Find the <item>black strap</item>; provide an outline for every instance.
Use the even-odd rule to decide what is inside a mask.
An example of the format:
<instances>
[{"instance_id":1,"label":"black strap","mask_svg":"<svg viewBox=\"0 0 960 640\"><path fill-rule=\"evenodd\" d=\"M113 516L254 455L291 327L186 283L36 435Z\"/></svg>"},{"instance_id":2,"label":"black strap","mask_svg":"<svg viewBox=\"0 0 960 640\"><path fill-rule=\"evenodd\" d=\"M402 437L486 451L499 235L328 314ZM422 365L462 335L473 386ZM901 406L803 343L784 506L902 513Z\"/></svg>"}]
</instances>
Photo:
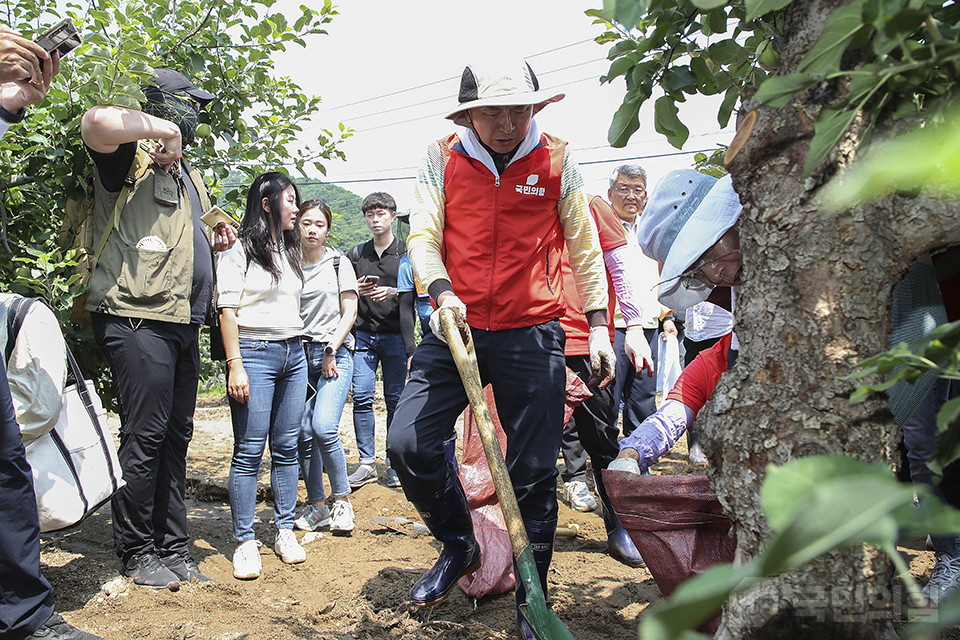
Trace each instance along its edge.
<instances>
[{"instance_id":1,"label":"black strap","mask_svg":"<svg viewBox=\"0 0 960 640\"><path fill-rule=\"evenodd\" d=\"M339 255L334 256L333 263L338 292L338 298L340 293L340 260L341 256Z\"/></svg>"},{"instance_id":2,"label":"black strap","mask_svg":"<svg viewBox=\"0 0 960 640\"><path fill-rule=\"evenodd\" d=\"M34 303L40 301L40 299L17 296L10 303L7 308L7 341L5 347L5 353L4 364L8 363L11 357L16 341L18 335L25 317L27 313Z\"/></svg>"}]
</instances>

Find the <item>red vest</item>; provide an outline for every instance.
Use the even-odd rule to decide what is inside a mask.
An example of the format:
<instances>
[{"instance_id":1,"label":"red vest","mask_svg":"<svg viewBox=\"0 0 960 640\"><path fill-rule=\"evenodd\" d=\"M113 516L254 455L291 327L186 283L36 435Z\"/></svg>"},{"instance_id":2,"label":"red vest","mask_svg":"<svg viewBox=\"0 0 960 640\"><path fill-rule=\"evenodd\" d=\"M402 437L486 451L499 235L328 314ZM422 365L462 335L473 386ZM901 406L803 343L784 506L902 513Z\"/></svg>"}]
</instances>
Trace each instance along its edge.
<instances>
[{"instance_id":1,"label":"red vest","mask_svg":"<svg viewBox=\"0 0 960 640\"><path fill-rule=\"evenodd\" d=\"M443 233L443 257L455 294L466 304L468 324L476 329L501 330L531 326L561 317L565 311L560 264L565 243L557 206L561 190L561 175L566 142L542 133L539 147L513 163L497 179L481 162L464 154L456 134L439 141L444 160L445 223Z\"/></svg>"}]
</instances>

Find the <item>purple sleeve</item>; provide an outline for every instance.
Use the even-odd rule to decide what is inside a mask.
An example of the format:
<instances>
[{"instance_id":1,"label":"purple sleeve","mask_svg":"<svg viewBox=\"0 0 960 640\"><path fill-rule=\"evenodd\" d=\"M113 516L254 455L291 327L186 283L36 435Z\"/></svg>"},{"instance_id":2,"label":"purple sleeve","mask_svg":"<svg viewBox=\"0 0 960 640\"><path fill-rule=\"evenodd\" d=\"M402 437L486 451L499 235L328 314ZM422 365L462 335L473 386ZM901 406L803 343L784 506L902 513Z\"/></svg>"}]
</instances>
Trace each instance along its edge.
<instances>
[{"instance_id":1,"label":"purple sleeve","mask_svg":"<svg viewBox=\"0 0 960 640\"><path fill-rule=\"evenodd\" d=\"M685 431L693 416L692 411L682 403L672 400L668 400L662 404L657 412L646 419L628 436L622 439L620 443L620 450L631 448L637 450L639 457L639 466L641 470L645 470L658 461L661 456L671 448Z\"/></svg>"}]
</instances>

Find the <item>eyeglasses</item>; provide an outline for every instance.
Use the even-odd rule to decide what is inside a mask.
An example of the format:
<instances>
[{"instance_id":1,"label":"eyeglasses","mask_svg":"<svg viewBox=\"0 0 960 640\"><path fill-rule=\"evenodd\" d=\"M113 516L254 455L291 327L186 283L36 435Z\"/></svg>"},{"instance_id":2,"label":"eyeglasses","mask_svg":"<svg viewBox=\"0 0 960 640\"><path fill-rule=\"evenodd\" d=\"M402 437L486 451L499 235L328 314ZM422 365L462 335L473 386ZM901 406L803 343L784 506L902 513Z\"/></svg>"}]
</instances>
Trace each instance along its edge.
<instances>
[{"instance_id":1,"label":"eyeglasses","mask_svg":"<svg viewBox=\"0 0 960 640\"><path fill-rule=\"evenodd\" d=\"M627 196L632 194L638 196L642 196L646 193L644 187L639 187L617 186L613 190L622 195Z\"/></svg>"},{"instance_id":2,"label":"eyeglasses","mask_svg":"<svg viewBox=\"0 0 960 640\"><path fill-rule=\"evenodd\" d=\"M735 250L721 256L707 260L700 260L688 270L678 276L657 283L653 288L656 288L663 284L671 282L675 280L680 280L681 285L689 289L697 289L707 286L718 286L719 283L714 283L710 277L702 269L712 265L735 254L739 255L739 250ZM702 275L702 279L697 278Z\"/></svg>"}]
</instances>

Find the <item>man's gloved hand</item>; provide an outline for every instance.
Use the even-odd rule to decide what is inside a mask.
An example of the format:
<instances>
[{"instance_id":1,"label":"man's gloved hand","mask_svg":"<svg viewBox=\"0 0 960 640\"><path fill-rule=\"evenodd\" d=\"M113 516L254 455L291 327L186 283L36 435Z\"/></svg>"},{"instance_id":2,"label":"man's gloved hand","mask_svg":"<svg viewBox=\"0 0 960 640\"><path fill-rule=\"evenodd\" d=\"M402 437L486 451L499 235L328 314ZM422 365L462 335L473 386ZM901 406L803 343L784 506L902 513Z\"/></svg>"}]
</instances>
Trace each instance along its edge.
<instances>
[{"instance_id":1,"label":"man's gloved hand","mask_svg":"<svg viewBox=\"0 0 960 640\"><path fill-rule=\"evenodd\" d=\"M440 318L440 311L444 309L453 309L456 315L456 321L465 345L469 342L470 337L469 328L466 322L466 308L464 303L455 295L450 294L445 297L438 308L432 312L429 323L431 330L442 342L447 343Z\"/></svg>"},{"instance_id":2,"label":"man's gloved hand","mask_svg":"<svg viewBox=\"0 0 960 640\"><path fill-rule=\"evenodd\" d=\"M609 464L607 468L609 470L615 470L624 471L636 474L641 476L641 471L638 462L632 458L628 457L618 457Z\"/></svg>"},{"instance_id":3,"label":"man's gloved hand","mask_svg":"<svg viewBox=\"0 0 960 640\"><path fill-rule=\"evenodd\" d=\"M603 390L613 381L615 373L616 357L609 338L609 331L606 325L590 327L589 346L591 370L591 376L587 382L588 386Z\"/></svg>"},{"instance_id":4,"label":"man's gloved hand","mask_svg":"<svg viewBox=\"0 0 960 640\"><path fill-rule=\"evenodd\" d=\"M654 375L654 363L652 356L650 347L647 341L642 327L637 326L627 328L624 343L624 349L627 355L635 369L637 377L641 376L643 370L646 369L650 378Z\"/></svg>"}]
</instances>

